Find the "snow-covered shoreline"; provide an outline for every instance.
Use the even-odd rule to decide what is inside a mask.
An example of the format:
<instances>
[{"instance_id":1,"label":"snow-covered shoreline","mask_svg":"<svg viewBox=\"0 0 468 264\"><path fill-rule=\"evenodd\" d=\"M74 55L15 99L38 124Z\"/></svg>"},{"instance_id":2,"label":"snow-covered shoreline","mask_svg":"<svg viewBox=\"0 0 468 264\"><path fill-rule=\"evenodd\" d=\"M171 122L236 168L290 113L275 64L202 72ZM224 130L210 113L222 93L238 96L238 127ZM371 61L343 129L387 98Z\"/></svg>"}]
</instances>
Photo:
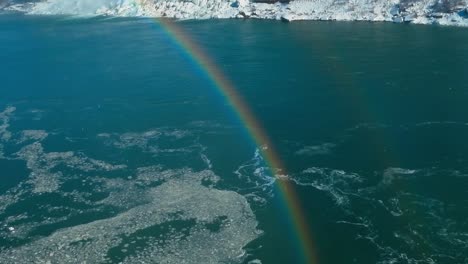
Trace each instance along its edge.
<instances>
[{"instance_id":1,"label":"snow-covered shoreline","mask_svg":"<svg viewBox=\"0 0 468 264\"><path fill-rule=\"evenodd\" d=\"M288 21L305 20L367 21L384 21L401 23L432 24L462 26L468 26L468 0L298 0L287 3L260 3L247 0L47 0L41 2L12 4L6 8L30 14L53 15L57 14L80 15L100 15L134 17L167 17L179 19L241 18L271 19Z\"/></svg>"}]
</instances>

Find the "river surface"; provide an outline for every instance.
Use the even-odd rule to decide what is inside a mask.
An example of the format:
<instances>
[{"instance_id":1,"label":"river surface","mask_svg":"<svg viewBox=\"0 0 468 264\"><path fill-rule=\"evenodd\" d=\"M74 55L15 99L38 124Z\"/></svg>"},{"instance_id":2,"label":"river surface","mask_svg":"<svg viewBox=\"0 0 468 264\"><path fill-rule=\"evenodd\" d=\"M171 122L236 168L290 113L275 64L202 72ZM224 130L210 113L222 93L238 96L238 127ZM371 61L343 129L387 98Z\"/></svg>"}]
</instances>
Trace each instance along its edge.
<instances>
[{"instance_id":1,"label":"river surface","mask_svg":"<svg viewBox=\"0 0 468 264\"><path fill-rule=\"evenodd\" d=\"M313 243L313 249L319 264L468 263L468 30L464 28L375 23L331 22L287 22L251 20L216 20L175 22L191 41L200 46L243 98L274 146L258 146L233 108L207 74L163 28L164 24L152 19L84 18L3 14L0 18L0 263L121 263L301 263L303 253L289 212L283 196L275 186L282 180L292 183L299 199L302 217L306 220ZM273 175L259 149L274 147L287 170L287 175Z\"/></svg>"}]
</instances>

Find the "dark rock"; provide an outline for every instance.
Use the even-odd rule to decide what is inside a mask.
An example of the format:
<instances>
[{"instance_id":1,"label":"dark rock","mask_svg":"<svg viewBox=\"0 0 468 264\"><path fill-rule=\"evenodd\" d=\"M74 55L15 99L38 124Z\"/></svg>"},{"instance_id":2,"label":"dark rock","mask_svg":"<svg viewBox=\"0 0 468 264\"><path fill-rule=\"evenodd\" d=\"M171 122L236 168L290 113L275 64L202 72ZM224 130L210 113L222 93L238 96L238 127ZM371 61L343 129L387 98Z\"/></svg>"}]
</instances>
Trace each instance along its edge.
<instances>
[{"instance_id":1,"label":"dark rock","mask_svg":"<svg viewBox=\"0 0 468 264\"><path fill-rule=\"evenodd\" d=\"M247 15L244 11L240 11L242 12L238 12L240 13L238 14L244 18L248 18L251 16Z\"/></svg>"},{"instance_id":2,"label":"dark rock","mask_svg":"<svg viewBox=\"0 0 468 264\"><path fill-rule=\"evenodd\" d=\"M444 15L440 13L434 13L427 15L427 17L432 18L439 19L443 17Z\"/></svg>"},{"instance_id":3,"label":"dark rock","mask_svg":"<svg viewBox=\"0 0 468 264\"><path fill-rule=\"evenodd\" d=\"M282 16L281 18L280 18L282 22L288 23L291 21L287 18Z\"/></svg>"}]
</instances>

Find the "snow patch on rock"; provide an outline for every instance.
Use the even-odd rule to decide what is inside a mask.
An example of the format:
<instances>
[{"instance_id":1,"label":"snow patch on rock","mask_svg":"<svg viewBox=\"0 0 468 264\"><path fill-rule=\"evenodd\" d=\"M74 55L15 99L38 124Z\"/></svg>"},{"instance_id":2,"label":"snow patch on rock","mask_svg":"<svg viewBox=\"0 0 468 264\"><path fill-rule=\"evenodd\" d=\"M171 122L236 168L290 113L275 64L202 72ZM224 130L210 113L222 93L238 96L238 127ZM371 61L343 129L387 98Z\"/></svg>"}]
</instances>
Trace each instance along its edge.
<instances>
[{"instance_id":1,"label":"snow patch on rock","mask_svg":"<svg viewBox=\"0 0 468 264\"><path fill-rule=\"evenodd\" d=\"M262 3L246 0L46 0L36 3L22 4L13 4L7 8L14 10L20 10L32 14L65 14L91 16L98 15L150 17L167 17L179 19L239 18L273 19L286 21L303 20L328 20L351 21L391 21L401 23L435 24L446 25L468 26L468 5L467 0L313 0L298 0L287 3Z\"/></svg>"}]
</instances>

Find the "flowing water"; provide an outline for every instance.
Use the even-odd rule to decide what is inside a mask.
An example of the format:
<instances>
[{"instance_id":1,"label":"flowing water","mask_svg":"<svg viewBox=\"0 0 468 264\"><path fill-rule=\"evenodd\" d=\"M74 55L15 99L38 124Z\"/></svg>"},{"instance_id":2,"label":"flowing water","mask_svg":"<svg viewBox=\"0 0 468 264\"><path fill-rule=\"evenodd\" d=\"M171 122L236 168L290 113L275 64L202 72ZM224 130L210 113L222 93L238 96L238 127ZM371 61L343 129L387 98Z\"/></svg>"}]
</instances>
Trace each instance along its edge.
<instances>
[{"instance_id":1,"label":"flowing water","mask_svg":"<svg viewBox=\"0 0 468 264\"><path fill-rule=\"evenodd\" d=\"M319 263L468 263L468 32L466 28L402 25L382 23L299 22L287 24L275 21L239 20L184 21L175 23L200 45L243 97L270 138L287 169L287 175L272 175L258 149L274 146L257 146L241 120L207 75L166 32L156 19L46 17L3 14L0 20L0 263L290 263L301 263L300 246L282 197L275 185L278 181L290 181L296 189Z\"/></svg>"}]
</instances>

